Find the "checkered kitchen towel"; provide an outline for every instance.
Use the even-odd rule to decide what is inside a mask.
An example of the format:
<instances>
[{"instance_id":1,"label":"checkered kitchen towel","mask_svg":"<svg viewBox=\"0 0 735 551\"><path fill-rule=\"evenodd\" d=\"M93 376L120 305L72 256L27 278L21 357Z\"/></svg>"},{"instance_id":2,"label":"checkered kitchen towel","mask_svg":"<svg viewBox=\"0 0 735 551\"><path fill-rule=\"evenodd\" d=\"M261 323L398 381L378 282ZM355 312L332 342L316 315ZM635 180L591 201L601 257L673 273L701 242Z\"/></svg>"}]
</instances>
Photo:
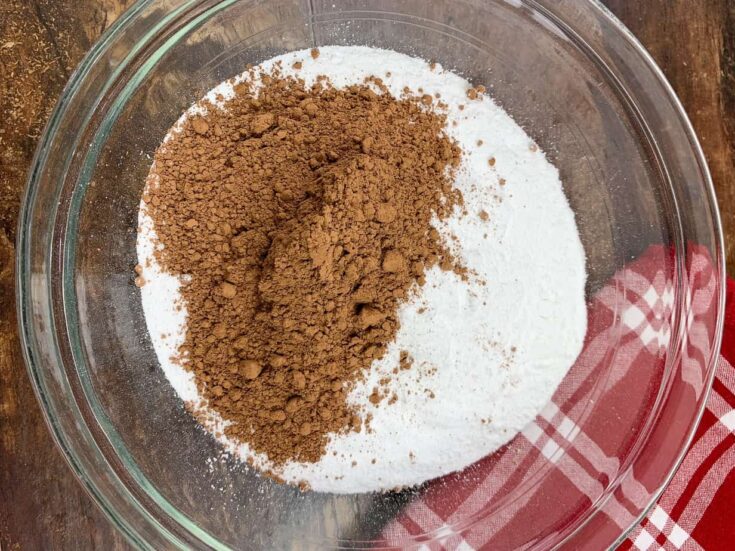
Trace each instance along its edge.
<instances>
[{"instance_id":1,"label":"checkered kitchen towel","mask_svg":"<svg viewBox=\"0 0 735 551\"><path fill-rule=\"evenodd\" d=\"M523 548L529 543L514 540L514 534L533 532L536 521L541 531L559 520L559 530L574 511L583 512L602 492L621 467L615 453L636 439L630 430L660 388L666 349L673 330L667 325L673 298L673 265L665 248L655 246L616 275L589 304L589 328L583 351L547 407L534 422L504 448L462 472L432 482L383 530L384 546L391 549L411 541L414 547L433 551ZM725 335L714 386L694 441L678 471L656 505L621 545L621 550L685 549L730 550L735 548L735 432L735 354L735 280L728 281ZM689 330L679 365L679 375L687 384L680 397L681 409L692 408L705 388L704 374L713 309L718 291L708 254L694 249L690 273L697 292L685 294L690 313L685 321ZM634 472L610 498L596 526L587 527L590 537L574 545L597 550L603 540L609 542L635 521L635 511L646 504L649 493L645 473ZM472 516L481 514L509 488L527 483L530 490L473 525ZM611 404L603 413L585 416L583 409L588 403ZM664 434L649 449L679 445ZM617 355L609 356L611 338L619 343ZM658 422L669 427L678 421L675 416ZM422 543L420 535L430 533L433 541ZM692 412L684 410L682 419L691 419ZM602 368L607 370L607 377L600 377ZM599 378L607 378L600 390ZM649 461L656 462L654 449ZM468 525L457 525L469 518Z\"/></svg>"}]
</instances>

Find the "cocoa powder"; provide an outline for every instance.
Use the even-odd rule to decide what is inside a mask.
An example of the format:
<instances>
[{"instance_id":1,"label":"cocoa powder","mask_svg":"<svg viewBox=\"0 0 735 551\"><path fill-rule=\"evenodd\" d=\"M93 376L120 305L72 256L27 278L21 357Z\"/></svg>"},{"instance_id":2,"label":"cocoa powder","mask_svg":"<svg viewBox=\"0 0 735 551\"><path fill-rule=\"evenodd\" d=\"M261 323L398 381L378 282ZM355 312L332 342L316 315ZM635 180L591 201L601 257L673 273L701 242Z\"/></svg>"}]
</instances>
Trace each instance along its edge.
<instances>
[{"instance_id":1,"label":"cocoa powder","mask_svg":"<svg viewBox=\"0 0 735 551\"><path fill-rule=\"evenodd\" d=\"M434 102L422 97L393 98L375 77L363 85L336 90L324 78L308 90L301 80L251 72L263 85L256 91L247 83L239 84L224 110L208 104L206 115L190 117L157 152L143 199L162 247L155 255L165 270L182 276L182 297L188 313L185 341L180 350L183 365L194 373L198 388L211 407L230 423L226 436L243 441L278 465L293 460L316 462L323 454L330 433L365 430L358 414L345 401L350 388L374 360L380 359L399 328L398 307L423 284L425 271L434 265L464 273L431 226L432 217L446 218L463 199L452 185L452 171L458 166L460 150L443 132L445 121ZM410 358L403 354L400 368L410 369Z\"/></svg>"}]
</instances>

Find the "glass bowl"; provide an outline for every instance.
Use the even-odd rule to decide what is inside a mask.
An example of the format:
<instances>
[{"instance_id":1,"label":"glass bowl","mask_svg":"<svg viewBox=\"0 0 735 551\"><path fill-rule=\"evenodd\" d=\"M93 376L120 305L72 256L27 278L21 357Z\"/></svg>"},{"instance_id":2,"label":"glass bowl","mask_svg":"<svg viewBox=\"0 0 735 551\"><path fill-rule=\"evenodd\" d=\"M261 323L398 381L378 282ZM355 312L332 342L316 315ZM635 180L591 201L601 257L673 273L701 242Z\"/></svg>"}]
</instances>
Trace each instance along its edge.
<instances>
[{"instance_id":1,"label":"glass bowl","mask_svg":"<svg viewBox=\"0 0 735 551\"><path fill-rule=\"evenodd\" d=\"M713 190L703 156L686 116L660 71L630 33L599 3L564 0L155 0L139 2L119 19L87 56L63 93L38 149L21 215L18 244L19 319L28 368L50 428L77 476L115 525L138 547L306 549L428 545L495 522L540 487L552 471L541 467L522 483L510 482L476 510L439 530L407 536L401 541L384 540L384 528L422 489L379 494L329 495L276 484L221 453L214 439L199 429L163 376L151 345L133 277L138 202L154 150L182 112L216 84L243 71L245 66L287 51L323 45L365 45L387 48L437 62L488 88L493 97L547 153L561 173L565 192L575 214L588 261L587 297L590 301L604 285L615 290L608 317L590 313L589 326L606 329L593 345L601 359L583 403L575 404L569 444L592 422L627 427L605 437L600 450L606 466L580 500L561 495L539 496L554 501L554 515L513 519L498 547L549 548L557 546L598 549L613 545L642 516L674 472L696 428L713 377L721 333L724 277L722 238ZM607 399L625 350L626 296L635 294L639 281L622 268L655 247L656 270L665 277L667 304L655 358L636 370L635 384L625 387L625 406ZM703 307L697 297L706 292L711 299ZM565 444L555 451L557 458L569 449Z\"/></svg>"}]
</instances>

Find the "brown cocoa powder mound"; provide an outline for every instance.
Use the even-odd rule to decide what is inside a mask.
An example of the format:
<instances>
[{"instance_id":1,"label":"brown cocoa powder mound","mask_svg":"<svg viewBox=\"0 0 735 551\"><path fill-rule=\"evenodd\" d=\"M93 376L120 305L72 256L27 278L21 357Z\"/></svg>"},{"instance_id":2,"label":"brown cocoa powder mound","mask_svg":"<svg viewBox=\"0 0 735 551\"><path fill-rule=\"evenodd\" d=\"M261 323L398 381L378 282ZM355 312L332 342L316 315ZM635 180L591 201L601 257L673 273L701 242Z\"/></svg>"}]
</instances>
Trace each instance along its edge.
<instances>
[{"instance_id":1,"label":"brown cocoa powder mound","mask_svg":"<svg viewBox=\"0 0 735 551\"><path fill-rule=\"evenodd\" d=\"M345 403L348 391L373 360L380 359L400 328L396 310L423 282L426 269L436 265L462 272L431 225L432 217L445 218L463 200L452 184L452 172L459 162L460 150L443 132L445 117L420 105L420 98L393 99L375 77L365 84L336 91L324 78L308 90L300 80L260 74L263 86L255 95L247 84L239 84L225 111L209 105L207 114L188 118L179 131L158 149L143 199L162 247L156 255L165 270L185 276L181 294L189 312L185 340L180 351L185 367L193 372L199 389L211 408L232 423L225 433L265 454L278 466L290 460L313 462L323 456L329 433L362 429L359 415Z\"/></svg>"}]
</instances>

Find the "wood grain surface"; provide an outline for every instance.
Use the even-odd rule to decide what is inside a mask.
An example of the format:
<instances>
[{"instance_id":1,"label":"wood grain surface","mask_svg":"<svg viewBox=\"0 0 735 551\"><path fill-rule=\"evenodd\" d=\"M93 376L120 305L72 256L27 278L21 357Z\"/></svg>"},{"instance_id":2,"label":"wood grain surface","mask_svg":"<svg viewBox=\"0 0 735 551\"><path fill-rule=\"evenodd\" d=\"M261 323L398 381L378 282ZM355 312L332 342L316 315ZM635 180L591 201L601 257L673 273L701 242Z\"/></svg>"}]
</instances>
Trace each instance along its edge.
<instances>
[{"instance_id":1,"label":"wood grain surface","mask_svg":"<svg viewBox=\"0 0 735 551\"><path fill-rule=\"evenodd\" d=\"M69 75L91 44L131 4L133 0L3 0L0 4L0 548L4 550L23 549L128 549L127 545L83 491L52 442L28 380L18 344L15 315L13 269L15 229L20 199L34 148L48 116ZM713 175L725 227L729 273L735 273L735 15L735 3L731 0L605 0L605 4L635 33L656 59L682 100L703 145Z\"/></svg>"}]
</instances>

